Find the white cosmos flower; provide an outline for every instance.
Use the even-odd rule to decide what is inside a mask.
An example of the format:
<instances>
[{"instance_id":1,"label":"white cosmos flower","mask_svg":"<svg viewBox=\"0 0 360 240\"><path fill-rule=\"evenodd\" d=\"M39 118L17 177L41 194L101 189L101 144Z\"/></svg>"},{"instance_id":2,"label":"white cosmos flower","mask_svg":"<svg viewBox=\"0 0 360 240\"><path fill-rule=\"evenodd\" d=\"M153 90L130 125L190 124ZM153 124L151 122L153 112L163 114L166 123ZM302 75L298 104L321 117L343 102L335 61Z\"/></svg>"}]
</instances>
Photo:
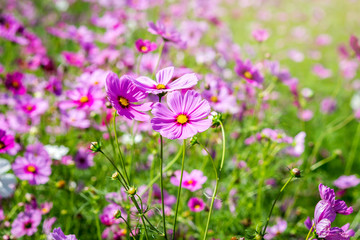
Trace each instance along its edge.
<instances>
[{"instance_id":1,"label":"white cosmos flower","mask_svg":"<svg viewBox=\"0 0 360 240\"><path fill-rule=\"evenodd\" d=\"M7 173L11 168L11 166L8 160L4 159L0 159L0 199L3 198L7 198L11 196L14 193L17 181L15 176L11 173Z\"/></svg>"},{"instance_id":2,"label":"white cosmos flower","mask_svg":"<svg viewBox=\"0 0 360 240\"><path fill-rule=\"evenodd\" d=\"M70 149L62 145L61 146L51 145L44 145L45 149L48 153L52 159L59 160L61 160L63 156L65 156L68 152L69 150Z\"/></svg>"}]
</instances>

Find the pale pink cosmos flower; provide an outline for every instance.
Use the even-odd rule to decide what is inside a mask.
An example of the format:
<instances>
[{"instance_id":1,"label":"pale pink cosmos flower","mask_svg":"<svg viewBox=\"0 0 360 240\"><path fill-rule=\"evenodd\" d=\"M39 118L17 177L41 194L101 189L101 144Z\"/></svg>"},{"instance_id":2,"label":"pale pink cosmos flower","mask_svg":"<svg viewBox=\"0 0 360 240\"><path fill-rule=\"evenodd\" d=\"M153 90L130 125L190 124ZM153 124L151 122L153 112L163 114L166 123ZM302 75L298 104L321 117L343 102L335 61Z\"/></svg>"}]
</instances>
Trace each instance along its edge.
<instances>
[{"instance_id":1,"label":"pale pink cosmos flower","mask_svg":"<svg viewBox=\"0 0 360 240\"><path fill-rule=\"evenodd\" d=\"M188 189L192 192L196 191L202 188L202 185L206 182L207 178L208 177L204 176L202 171L198 170L194 170L190 173L184 171L183 176L182 183L182 187ZM174 172L174 176L172 177L171 177L170 181L173 185L178 186L180 185L181 170L178 170Z\"/></svg>"},{"instance_id":2,"label":"pale pink cosmos flower","mask_svg":"<svg viewBox=\"0 0 360 240\"><path fill-rule=\"evenodd\" d=\"M333 184L337 187L341 189L345 189L349 188L354 187L360 184L360 179L355 175L353 175L347 176L344 175L335 180Z\"/></svg>"},{"instance_id":3,"label":"pale pink cosmos flower","mask_svg":"<svg viewBox=\"0 0 360 240\"><path fill-rule=\"evenodd\" d=\"M189 73L182 76L173 81L174 75L174 67L168 67L159 71L156 75L156 81L153 80L145 76L141 76L134 80L135 84L144 91L155 94L159 94L165 92L177 90L190 88L197 84L198 79L194 73Z\"/></svg>"},{"instance_id":4,"label":"pale pink cosmos flower","mask_svg":"<svg viewBox=\"0 0 360 240\"><path fill-rule=\"evenodd\" d=\"M259 42L263 42L267 40L269 36L269 32L265 29L257 29L252 32L252 34L253 38L257 41Z\"/></svg>"},{"instance_id":5,"label":"pale pink cosmos flower","mask_svg":"<svg viewBox=\"0 0 360 240\"><path fill-rule=\"evenodd\" d=\"M273 239L278 236L286 230L287 226L287 222L285 220L278 218L277 221L276 225L269 227L265 236L263 237L266 239Z\"/></svg>"},{"instance_id":6,"label":"pale pink cosmos flower","mask_svg":"<svg viewBox=\"0 0 360 240\"><path fill-rule=\"evenodd\" d=\"M168 107L162 103L155 103L152 110L154 117L151 121L153 130L157 131L163 136L170 139L186 139L206 130L212 125L212 120L208 118L211 110L209 103L201 98L200 94L193 90L189 90L183 95L179 92L172 92L167 95L167 101Z\"/></svg>"}]
</instances>

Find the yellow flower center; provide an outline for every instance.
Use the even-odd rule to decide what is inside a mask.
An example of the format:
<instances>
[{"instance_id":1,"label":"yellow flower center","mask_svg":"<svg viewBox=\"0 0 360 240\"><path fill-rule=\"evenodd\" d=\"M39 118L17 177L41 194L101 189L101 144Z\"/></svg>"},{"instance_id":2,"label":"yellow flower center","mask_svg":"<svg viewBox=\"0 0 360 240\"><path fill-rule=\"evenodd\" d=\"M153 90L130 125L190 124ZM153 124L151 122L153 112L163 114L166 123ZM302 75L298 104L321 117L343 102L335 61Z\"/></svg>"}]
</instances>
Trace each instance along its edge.
<instances>
[{"instance_id":1,"label":"yellow flower center","mask_svg":"<svg viewBox=\"0 0 360 240\"><path fill-rule=\"evenodd\" d=\"M188 183L189 184L191 185L193 182L193 180L189 180Z\"/></svg>"},{"instance_id":2,"label":"yellow flower center","mask_svg":"<svg viewBox=\"0 0 360 240\"><path fill-rule=\"evenodd\" d=\"M210 100L212 100L210 101L215 103L219 101L218 100L217 96L211 96Z\"/></svg>"},{"instance_id":3,"label":"yellow flower center","mask_svg":"<svg viewBox=\"0 0 360 240\"><path fill-rule=\"evenodd\" d=\"M12 85L14 88L18 88L19 86L19 82L15 81L14 82L13 80Z\"/></svg>"},{"instance_id":4,"label":"yellow flower center","mask_svg":"<svg viewBox=\"0 0 360 240\"><path fill-rule=\"evenodd\" d=\"M99 83L99 81L95 81L94 84L94 85L98 85Z\"/></svg>"},{"instance_id":5,"label":"yellow flower center","mask_svg":"<svg viewBox=\"0 0 360 240\"><path fill-rule=\"evenodd\" d=\"M43 212L44 214L48 213L48 208L42 208L41 212L42 210L42 214Z\"/></svg>"},{"instance_id":6,"label":"yellow flower center","mask_svg":"<svg viewBox=\"0 0 360 240\"><path fill-rule=\"evenodd\" d=\"M27 111L29 111L33 110L33 106L31 105L27 105L26 108Z\"/></svg>"},{"instance_id":7,"label":"yellow flower center","mask_svg":"<svg viewBox=\"0 0 360 240\"><path fill-rule=\"evenodd\" d=\"M34 173L36 170L37 169L33 166L31 165L27 167L27 171L30 172Z\"/></svg>"},{"instance_id":8,"label":"yellow flower center","mask_svg":"<svg viewBox=\"0 0 360 240\"><path fill-rule=\"evenodd\" d=\"M143 46L142 45L141 50L145 52L146 51L149 49L145 46Z\"/></svg>"},{"instance_id":9,"label":"yellow flower center","mask_svg":"<svg viewBox=\"0 0 360 240\"><path fill-rule=\"evenodd\" d=\"M89 101L89 98L86 96L82 96L80 99L80 103L85 103Z\"/></svg>"},{"instance_id":10,"label":"yellow flower center","mask_svg":"<svg viewBox=\"0 0 360 240\"><path fill-rule=\"evenodd\" d=\"M177 122L181 124L184 124L188 122L188 117L186 115L182 114L181 114L177 116Z\"/></svg>"},{"instance_id":11,"label":"yellow flower center","mask_svg":"<svg viewBox=\"0 0 360 240\"><path fill-rule=\"evenodd\" d=\"M164 86L166 85L161 84L159 84L155 87L159 90L167 88Z\"/></svg>"},{"instance_id":12,"label":"yellow flower center","mask_svg":"<svg viewBox=\"0 0 360 240\"><path fill-rule=\"evenodd\" d=\"M195 205L194 208L196 209L198 209L202 206L198 205Z\"/></svg>"},{"instance_id":13,"label":"yellow flower center","mask_svg":"<svg viewBox=\"0 0 360 240\"><path fill-rule=\"evenodd\" d=\"M129 106L129 102L126 98L122 97L119 97L119 104L124 108Z\"/></svg>"},{"instance_id":14,"label":"yellow flower center","mask_svg":"<svg viewBox=\"0 0 360 240\"><path fill-rule=\"evenodd\" d=\"M253 76L252 75L249 71L246 71L244 74L245 78L252 79Z\"/></svg>"}]
</instances>

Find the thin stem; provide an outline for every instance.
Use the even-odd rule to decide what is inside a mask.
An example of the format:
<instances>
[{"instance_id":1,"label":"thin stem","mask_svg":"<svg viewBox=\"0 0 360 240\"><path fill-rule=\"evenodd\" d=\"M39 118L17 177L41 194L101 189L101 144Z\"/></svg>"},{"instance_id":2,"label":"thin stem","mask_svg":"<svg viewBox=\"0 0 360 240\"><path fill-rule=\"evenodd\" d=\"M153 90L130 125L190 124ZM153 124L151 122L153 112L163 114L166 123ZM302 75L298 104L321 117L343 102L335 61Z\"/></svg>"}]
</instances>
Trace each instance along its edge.
<instances>
[{"instance_id":1,"label":"thin stem","mask_svg":"<svg viewBox=\"0 0 360 240\"><path fill-rule=\"evenodd\" d=\"M294 177L295 176L291 176L288 180L283 186L277 196L273 203L268 216L267 219L263 232L263 235L265 235L266 231L268 225L274 208L276 203L280 197L282 193L288 184Z\"/></svg>"},{"instance_id":2,"label":"thin stem","mask_svg":"<svg viewBox=\"0 0 360 240\"><path fill-rule=\"evenodd\" d=\"M180 200L180 196L182 187L182 183L184 168L184 163L186 147L186 140L184 140L183 143L183 151L182 160L181 171L180 182L177 196L177 200L175 214L174 220L173 233L173 238L171 239L175 240L176 229L177 217L178 211Z\"/></svg>"},{"instance_id":3,"label":"thin stem","mask_svg":"<svg viewBox=\"0 0 360 240\"><path fill-rule=\"evenodd\" d=\"M306 239L307 240L309 239L310 235L312 232L315 225L315 223L314 223L308 233Z\"/></svg>"},{"instance_id":4,"label":"thin stem","mask_svg":"<svg viewBox=\"0 0 360 240\"><path fill-rule=\"evenodd\" d=\"M223 143L222 148L222 157L219 170L219 175L217 172L216 167L214 161L211 162L213 162L213 166L216 177L216 183L215 188L213 193L210 207L206 225L204 235L203 240L206 240L209 226L211 218L212 211L213 209L214 203L217 193L220 180L220 177L224 162L225 156L226 144L226 140L224 127L221 121L220 120L220 124L222 133L222 139ZM209 155L212 158L208 151L206 150Z\"/></svg>"},{"instance_id":5,"label":"thin stem","mask_svg":"<svg viewBox=\"0 0 360 240\"><path fill-rule=\"evenodd\" d=\"M127 180L126 184L130 184L129 178L127 173L124 159L122 155L122 153L118 142L116 126L116 111L114 114L113 120L113 124L115 137L115 141L119 152L120 160L121 163L124 170L124 174Z\"/></svg>"},{"instance_id":6,"label":"thin stem","mask_svg":"<svg viewBox=\"0 0 360 240\"><path fill-rule=\"evenodd\" d=\"M140 214L140 216L142 220L145 231L146 240L147 239L149 239L147 230L146 225L144 218L144 214L142 210L139 206L134 196L131 196L131 199L137 209L137 210Z\"/></svg>"},{"instance_id":7,"label":"thin stem","mask_svg":"<svg viewBox=\"0 0 360 240\"><path fill-rule=\"evenodd\" d=\"M96 221L97 234L98 240L101 240L102 239L101 235L100 226L99 220L100 222L99 217L96 217L97 220Z\"/></svg>"},{"instance_id":8,"label":"thin stem","mask_svg":"<svg viewBox=\"0 0 360 240\"><path fill-rule=\"evenodd\" d=\"M131 227L125 219L121 216L120 218L125 222L129 230L130 234L131 234L133 239L136 240L135 237L132 232Z\"/></svg>"},{"instance_id":9,"label":"thin stem","mask_svg":"<svg viewBox=\"0 0 360 240\"><path fill-rule=\"evenodd\" d=\"M99 152L103 154L113 166L119 174L119 175L121 178L122 179L118 178L120 182L124 187L127 191L128 189L128 187L124 178L122 174L113 161L101 150Z\"/></svg>"},{"instance_id":10,"label":"thin stem","mask_svg":"<svg viewBox=\"0 0 360 240\"><path fill-rule=\"evenodd\" d=\"M349 175L355 158L356 151L358 147L360 138L360 123L358 123L358 125L355 136L354 137L351 149L349 155L349 157L346 164L345 171L345 175Z\"/></svg>"},{"instance_id":11,"label":"thin stem","mask_svg":"<svg viewBox=\"0 0 360 240\"><path fill-rule=\"evenodd\" d=\"M165 41L163 41L160 46L159 49L159 55L154 69L153 76L154 77L157 71L160 61L163 51L164 45L165 45Z\"/></svg>"}]
</instances>

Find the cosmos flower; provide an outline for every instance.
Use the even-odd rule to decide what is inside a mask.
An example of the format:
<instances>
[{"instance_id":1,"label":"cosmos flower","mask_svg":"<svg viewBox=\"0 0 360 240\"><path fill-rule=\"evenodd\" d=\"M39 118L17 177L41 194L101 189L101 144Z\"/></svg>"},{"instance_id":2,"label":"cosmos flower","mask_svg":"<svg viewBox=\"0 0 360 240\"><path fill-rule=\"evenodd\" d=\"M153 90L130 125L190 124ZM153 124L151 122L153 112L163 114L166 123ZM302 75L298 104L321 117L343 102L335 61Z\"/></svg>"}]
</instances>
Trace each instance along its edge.
<instances>
[{"instance_id":1,"label":"cosmos flower","mask_svg":"<svg viewBox=\"0 0 360 240\"><path fill-rule=\"evenodd\" d=\"M43 232L47 235L49 235L51 233L52 227L56 220L56 217L50 217L52 218L48 218L44 220L43 225Z\"/></svg>"},{"instance_id":2,"label":"cosmos flower","mask_svg":"<svg viewBox=\"0 0 360 240\"><path fill-rule=\"evenodd\" d=\"M22 82L23 78L24 78L24 74L20 72L15 72L13 73L8 73L6 76L5 83L5 87L13 93L13 94L22 95L26 93L26 89Z\"/></svg>"},{"instance_id":3,"label":"cosmos flower","mask_svg":"<svg viewBox=\"0 0 360 240\"><path fill-rule=\"evenodd\" d=\"M188 203L188 206L192 212L200 212L204 210L205 208L205 204L203 200L202 199L193 197L192 199L191 197Z\"/></svg>"},{"instance_id":4,"label":"cosmos flower","mask_svg":"<svg viewBox=\"0 0 360 240\"><path fill-rule=\"evenodd\" d=\"M349 43L350 41L350 46L355 53L358 58L360 58L360 46L358 38L356 36L352 35L350 38Z\"/></svg>"},{"instance_id":5,"label":"cosmos flower","mask_svg":"<svg viewBox=\"0 0 360 240\"><path fill-rule=\"evenodd\" d=\"M82 169L86 169L94 165L93 158L94 157L88 149L84 148L79 148L79 149L75 156L75 164L77 168Z\"/></svg>"},{"instance_id":6,"label":"cosmos flower","mask_svg":"<svg viewBox=\"0 0 360 240\"><path fill-rule=\"evenodd\" d=\"M348 176L342 175L344 176L341 176L337 179L335 180L333 184L340 189L345 189L349 188L354 187L360 184L360 180L356 175L352 175Z\"/></svg>"},{"instance_id":7,"label":"cosmos flower","mask_svg":"<svg viewBox=\"0 0 360 240\"><path fill-rule=\"evenodd\" d=\"M263 237L266 239L272 239L278 236L286 230L287 226L287 222L284 220L279 218L277 221L276 225L272 226L267 229L267 232L265 236Z\"/></svg>"},{"instance_id":8,"label":"cosmos flower","mask_svg":"<svg viewBox=\"0 0 360 240\"><path fill-rule=\"evenodd\" d=\"M117 219L114 217L114 213L118 210L121 211L122 216L126 219L126 212L123 210L122 210L120 206L114 203L112 203L110 204L104 208L102 214L99 215L99 216L101 223L107 226L110 226L114 224L118 224L123 221L121 219Z\"/></svg>"},{"instance_id":9,"label":"cosmos flower","mask_svg":"<svg viewBox=\"0 0 360 240\"><path fill-rule=\"evenodd\" d=\"M52 233L50 233L51 238L53 238L55 240L77 240L76 236L74 235L65 235L61 229L60 227L56 228L55 228Z\"/></svg>"},{"instance_id":10,"label":"cosmos flower","mask_svg":"<svg viewBox=\"0 0 360 240\"><path fill-rule=\"evenodd\" d=\"M17 238L19 238L25 235L30 236L31 236L37 232L37 228L39 225L41 221L42 216L40 210L34 209L30 209L32 210L27 210L24 212L19 213L17 217L14 221L11 226L11 234L15 236Z\"/></svg>"},{"instance_id":11,"label":"cosmos flower","mask_svg":"<svg viewBox=\"0 0 360 240\"><path fill-rule=\"evenodd\" d=\"M192 192L196 191L202 188L202 185L206 182L207 178L206 176L203 176L203 172L199 170L193 170L190 174L184 170L182 182L182 187L188 189ZM174 172L175 176L171 177L170 181L173 185L178 186L180 185L181 170L178 170Z\"/></svg>"},{"instance_id":12,"label":"cosmos flower","mask_svg":"<svg viewBox=\"0 0 360 240\"><path fill-rule=\"evenodd\" d=\"M206 100L202 100L200 94L193 90L189 90L183 95L179 92L172 92L167 95L167 103L169 107L162 103L157 103L153 106L152 113L154 117L151 121L153 129L158 132L163 136L170 139L186 139L191 137L200 132L203 132L209 128L212 124L212 120L208 118L211 110L209 104Z\"/></svg>"},{"instance_id":13,"label":"cosmos flower","mask_svg":"<svg viewBox=\"0 0 360 240\"><path fill-rule=\"evenodd\" d=\"M292 156L296 157L300 157L303 152L304 152L305 148L305 141L306 133L302 131L295 136L293 140L292 146L291 146L285 150L286 153Z\"/></svg>"},{"instance_id":14,"label":"cosmos flower","mask_svg":"<svg viewBox=\"0 0 360 240\"><path fill-rule=\"evenodd\" d=\"M5 133L7 132L1 129L0 130L0 153L3 153L10 149L14 147L15 145L14 137L11 135Z\"/></svg>"},{"instance_id":15,"label":"cosmos flower","mask_svg":"<svg viewBox=\"0 0 360 240\"><path fill-rule=\"evenodd\" d=\"M174 67L168 67L159 71L156 75L156 81L144 76L139 77L134 80L135 84L144 91L155 94L159 94L165 92L177 90L190 88L196 85L198 81L197 77L196 77L195 73L189 73L182 76L171 82L170 82L174 77Z\"/></svg>"},{"instance_id":16,"label":"cosmos flower","mask_svg":"<svg viewBox=\"0 0 360 240\"><path fill-rule=\"evenodd\" d=\"M142 53L147 53L156 50L157 46L156 43L152 42L151 42L148 40L138 39L135 43L136 48L138 51Z\"/></svg>"},{"instance_id":17,"label":"cosmos flower","mask_svg":"<svg viewBox=\"0 0 360 240\"><path fill-rule=\"evenodd\" d=\"M321 109L320 107L321 112L325 114L329 114L333 113L336 109L337 107L337 103L335 99L331 98L326 98L321 101Z\"/></svg>"},{"instance_id":18,"label":"cosmos flower","mask_svg":"<svg viewBox=\"0 0 360 240\"><path fill-rule=\"evenodd\" d=\"M150 117L142 112L150 110L152 103L134 104L146 98L147 94L140 89L134 84L133 85L134 78L128 75L124 75L119 79L115 73L109 73L106 79L106 91L109 100L112 105L117 111L117 113L121 116L127 117L129 120L134 119L138 121L147 121Z\"/></svg>"},{"instance_id":19,"label":"cosmos flower","mask_svg":"<svg viewBox=\"0 0 360 240\"><path fill-rule=\"evenodd\" d=\"M90 127L90 123L91 124L89 119L87 119L87 115L85 111L78 110L74 109L72 109L63 114L61 116L62 121L68 125L71 126L83 129L88 128Z\"/></svg>"},{"instance_id":20,"label":"cosmos flower","mask_svg":"<svg viewBox=\"0 0 360 240\"><path fill-rule=\"evenodd\" d=\"M180 35L180 33L174 29L170 29L165 26L161 21L158 21L156 24L152 22L149 22L148 25L148 31L153 34L156 35L158 35L164 39L164 41L168 41L181 45L185 44L184 43L181 38Z\"/></svg>"},{"instance_id":21,"label":"cosmos flower","mask_svg":"<svg viewBox=\"0 0 360 240\"><path fill-rule=\"evenodd\" d=\"M252 32L252 34L253 38L257 41L259 42L263 42L267 40L269 36L269 32L265 29L257 29Z\"/></svg>"},{"instance_id":22,"label":"cosmos flower","mask_svg":"<svg viewBox=\"0 0 360 240\"><path fill-rule=\"evenodd\" d=\"M17 157L15 161L12 165L12 168L16 176L20 179L29 181L29 184L34 185L44 184L47 183L51 174L51 163L46 159L42 157L38 156L37 157L32 154L25 154L25 157Z\"/></svg>"},{"instance_id":23,"label":"cosmos flower","mask_svg":"<svg viewBox=\"0 0 360 240\"><path fill-rule=\"evenodd\" d=\"M15 191L16 183L17 182L16 178L13 174L9 173L7 173L11 168L11 166L8 160L4 159L0 159L0 199L7 198L11 196L14 192Z\"/></svg>"},{"instance_id":24,"label":"cosmos flower","mask_svg":"<svg viewBox=\"0 0 360 240\"><path fill-rule=\"evenodd\" d=\"M39 116L45 113L49 106L47 101L43 99L39 98L34 98L29 95L25 95L17 101L16 109L20 110L21 111L31 118L34 118Z\"/></svg>"},{"instance_id":25,"label":"cosmos flower","mask_svg":"<svg viewBox=\"0 0 360 240\"><path fill-rule=\"evenodd\" d=\"M62 56L66 63L72 66L79 67L79 68L83 66L85 62L85 57L81 53L77 53L65 51L63 53L62 51Z\"/></svg>"},{"instance_id":26,"label":"cosmos flower","mask_svg":"<svg viewBox=\"0 0 360 240\"><path fill-rule=\"evenodd\" d=\"M77 109L88 110L88 109L92 110L96 110L100 109L103 105L104 99L104 95L101 88L100 88L96 86L85 86L83 87L78 87L74 89L70 90L66 92L66 95L69 100L64 100L60 102L59 103L59 107L62 109L76 108Z\"/></svg>"},{"instance_id":27,"label":"cosmos flower","mask_svg":"<svg viewBox=\"0 0 360 240\"><path fill-rule=\"evenodd\" d=\"M243 60L238 59L236 62L235 71L239 76L245 79L248 83L253 84L253 85L258 87L262 85L264 79L263 78L258 70L251 64L250 60L248 60L245 62L241 61Z\"/></svg>"}]
</instances>

